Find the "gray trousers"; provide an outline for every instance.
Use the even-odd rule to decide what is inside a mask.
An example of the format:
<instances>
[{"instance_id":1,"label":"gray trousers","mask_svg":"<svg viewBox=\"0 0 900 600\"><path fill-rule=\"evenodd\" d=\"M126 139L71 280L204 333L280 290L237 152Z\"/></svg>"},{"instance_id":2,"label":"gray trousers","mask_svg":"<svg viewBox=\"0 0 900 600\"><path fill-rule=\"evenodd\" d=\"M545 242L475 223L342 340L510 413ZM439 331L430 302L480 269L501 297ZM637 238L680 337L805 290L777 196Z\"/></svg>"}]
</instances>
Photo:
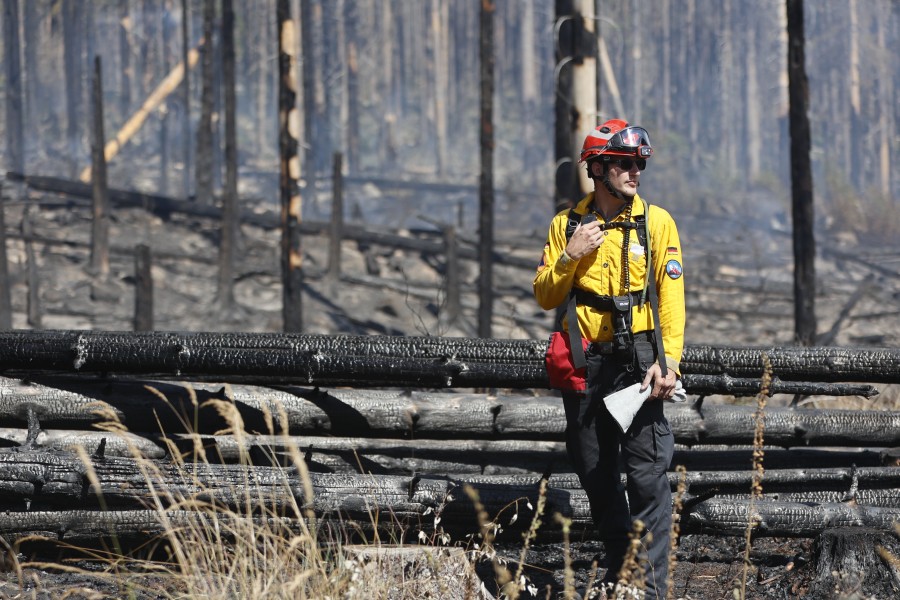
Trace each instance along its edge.
<instances>
[{"instance_id":1,"label":"gray trousers","mask_svg":"<svg viewBox=\"0 0 900 600\"><path fill-rule=\"evenodd\" d=\"M616 581L627 547L633 520L641 519L653 540L643 545L645 551L640 558L647 572L646 589L648 599L666 598L672 503L672 496L666 472L674 453L674 438L663 410L663 400L649 400L640 409L627 433L623 434L603 403L604 396L642 380L642 375L636 371L628 372L617 359L608 355L588 355L586 394L563 392L563 398L567 420L566 443L569 456L589 500L593 520L606 550L608 567L603 581ZM626 474L626 486L621 485L621 470Z\"/></svg>"}]
</instances>

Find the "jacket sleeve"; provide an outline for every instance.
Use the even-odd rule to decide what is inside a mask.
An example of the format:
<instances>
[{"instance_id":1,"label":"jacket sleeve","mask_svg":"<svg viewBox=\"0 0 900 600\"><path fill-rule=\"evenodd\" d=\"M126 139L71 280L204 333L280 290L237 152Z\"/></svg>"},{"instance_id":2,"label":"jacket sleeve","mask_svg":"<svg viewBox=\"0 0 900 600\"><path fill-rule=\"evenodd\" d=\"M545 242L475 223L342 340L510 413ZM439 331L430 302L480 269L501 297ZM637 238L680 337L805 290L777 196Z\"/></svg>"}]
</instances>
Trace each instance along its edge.
<instances>
[{"instance_id":1,"label":"jacket sleeve","mask_svg":"<svg viewBox=\"0 0 900 600\"><path fill-rule=\"evenodd\" d=\"M685 310L684 287L684 276L682 250L676 224L668 212L663 209L658 209L651 215L652 231L652 253L658 293L658 309L665 353L668 367L674 369L680 376L680 363L684 347Z\"/></svg>"},{"instance_id":2,"label":"jacket sleeve","mask_svg":"<svg viewBox=\"0 0 900 600\"><path fill-rule=\"evenodd\" d=\"M563 255L567 242L565 232L567 220L565 211L555 217L551 223L541 261L539 265L533 282L534 294L539 305L545 310L551 310L562 304L566 299L572 287L578 262L573 260L566 261L560 259Z\"/></svg>"}]
</instances>

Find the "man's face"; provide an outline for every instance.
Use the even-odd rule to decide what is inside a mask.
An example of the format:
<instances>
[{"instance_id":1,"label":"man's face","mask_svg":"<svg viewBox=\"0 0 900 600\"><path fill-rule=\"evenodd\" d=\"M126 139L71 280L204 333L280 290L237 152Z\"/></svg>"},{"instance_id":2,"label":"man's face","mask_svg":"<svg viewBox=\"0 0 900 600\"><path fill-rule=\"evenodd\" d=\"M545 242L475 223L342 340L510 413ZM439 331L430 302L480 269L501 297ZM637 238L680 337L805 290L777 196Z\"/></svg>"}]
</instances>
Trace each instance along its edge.
<instances>
[{"instance_id":1,"label":"man's face","mask_svg":"<svg viewBox=\"0 0 900 600\"><path fill-rule=\"evenodd\" d=\"M611 160L608 164L608 176L611 187L627 197L632 197L636 194L639 184L639 180L641 172L639 166L641 159L627 158L618 158ZM641 163L645 166L646 162Z\"/></svg>"}]
</instances>

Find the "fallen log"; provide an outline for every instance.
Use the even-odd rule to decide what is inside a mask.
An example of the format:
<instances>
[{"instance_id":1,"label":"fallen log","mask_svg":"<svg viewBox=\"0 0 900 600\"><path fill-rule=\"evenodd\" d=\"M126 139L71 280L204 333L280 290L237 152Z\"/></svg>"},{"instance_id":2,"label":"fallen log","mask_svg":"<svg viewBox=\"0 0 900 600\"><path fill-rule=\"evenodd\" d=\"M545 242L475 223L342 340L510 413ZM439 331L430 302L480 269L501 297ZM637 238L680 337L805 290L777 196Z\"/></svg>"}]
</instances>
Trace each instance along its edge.
<instances>
[{"instance_id":1,"label":"fallen log","mask_svg":"<svg viewBox=\"0 0 900 600\"><path fill-rule=\"evenodd\" d=\"M830 529L842 527L858 530L868 528L886 531L900 518L900 509L829 504L812 505L769 501L757 501L750 513L746 501L706 500L692 507L690 512L681 516L681 535L694 534L740 536L745 534L748 514L753 514L762 520L753 535L772 537L815 537ZM89 543L115 535L121 541L131 540L145 542L153 536L199 524L209 526L210 517L188 510L158 512L138 509L117 511L83 510L0 512L0 536L9 541L35 536L72 543ZM379 519L376 511L367 512L367 503L363 502L352 511L345 513L338 511L326 516L335 525L322 524L323 531L348 537L377 528L403 538L405 531L414 530L407 538L414 539L416 531L434 532L434 515L417 515L415 520L404 520L398 513ZM504 528L497 539L519 540L522 523L528 524L533 515L523 499L511 510L502 515ZM253 519L272 531L298 532L301 528L296 518ZM558 539L560 534L554 520L545 518L537 536L537 540ZM570 514L573 532L592 531L589 514ZM216 517L225 536L229 534L231 513L224 513ZM518 515L516 526L508 523L513 513ZM478 529L476 524L468 533L476 533ZM465 529L453 532L465 536ZM248 531L235 526L234 531Z\"/></svg>"},{"instance_id":2,"label":"fallen log","mask_svg":"<svg viewBox=\"0 0 900 600\"><path fill-rule=\"evenodd\" d=\"M311 472L413 475L417 473L453 473L461 475L485 475L567 473L572 471L563 442L543 440L509 440L401 439L319 436L292 436L245 434L241 436L185 433L163 434L77 430L42 430L30 444L35 451L73 451L79 446L92 455L102 446L105 456L154 458L159 459L173 455L188 462L200 459L198 448L202 449L207 461L218 463L240 463L267 466L292 464L294 451L302 455ZM767 469L867 467L883 466L879 451L764 447ZM671 465L684 465L689 471L744 470L752 464L753 447L730 447L725 449L685 448L677 448ZM24 429L0 428L0 447L17 447L26 443L28 431Z\"/></svg>"},{"instance_id":3,"label":"fallen log","mask_svg":"<svg viewBox=\"0 0 900 600\"><path fill-rule=\"evenodd\" d=\"M694 395L723 395L746 396L760 394L762 387L761 378L737 378L727 374L716 375L691 374L687 373L682 377L685 390ZM789 381L783 381L777 376L772 378L766 389L768 397L777 394L784 394L808 396L858 396L870 398L878 394L877 389L872 385Z\"/></svg>"},{"instance_id":4,"label":"fallen log","mask_svg":"<svg viewBox=\"0 0 900 600\"><path fill-rule=\"evenodd\" d=\"M900 493L897 488L888 488L886 489L860 489L852 492L837 490L824 490L781 492L775 492L769 493L764 490L763 499L770 501L810 504L853 503L869 507L900 508ZM718 493L713 497L725 501L744 501L749 497L747 493L740 494Z\"/></svg>"},{"instance_id":5,"label":"fallen log","mask_svg":"<svg viewBox=\"0 0 900 600\"><path fill-rule=\"evenodd\" d=\"M138 509L118 511L84 510L0 512L0 535L8 542L25 538L37 537L74 544L88 544L114 537L120 542L134 542L145 544L154 537L190 528L210 528L212 521L207 513L187 510L160 511ZM252 518L257 531L264 528L277 533L299 533L301 529L296 519L284 518ZM250 530L250 525L237 525L234 514L225 513L216 517L222 536L227 539L237 532L247 534ZM181 539L194 540L189 535Z\"/></svg>"},{"instance_id":6,"label":"fallen log","mask_svg":"<svg viewBox=\"0 0 900 600\"><path fill-rule=\"evenodd\" d=\"M101 431L69 430L41 430L34 440L29 440L33 449L46 452L61 451L73 451L78 447L84 448L90 453L94 452L103 444L106 456L132 457L136 455L146 458L161 459L167 457L167 451L162 445L146 437L128 432L112 433ZM26 444L28 433L26 429L0 428L0 448L14 448Z\"/></svg>"},{"instance_id":7,"label":"fallen log","mask_svg":"<svg viewBox=\"0 0 900 600\"><path fill-rule=\"evenodd\" d=\"M491 387L498 380L520 381L528 377L535 366L522 359L527 354L543 356L542 344L526 341L504 343L492 339L320 336L292 334L38 331L0 332L0 364L4 370L98 373L131 373L181 378L198 376L285 383L298 382L309 385L335 384L446 387ZM543 378L542 367L536 373Z\"/></svg>"},{"instance_id":8,"label":"fallen log","mask_svg":"<svg viewBox=\"0 0 900 600\"><path fill-rule=\"evenodd\" d=\"M736 377L759 378L763 372L762 354L766 355L771 364L773 374L781 379L794 381L807 380L822 382L861 381L876 383L900 383L900 349L892 348L812 347L730 347L693 346L685 349L681 364L682 372L708 375L729 374Z\"/></svg>"},{"instance_id":9,"label":"fallen log","mask_svg":"<svg viewBox=\"0 0 900 600\"><path fill-rule=\"evenodd\" d=\"M543 361L547 342L543 340L515 340L381 336L340 336L246 333L102 332L71 331L0 331L0 368L7 372L64 372L138 374L182 378L228 378L233 381L253 381L323 385L434 387L500 387L517 388L548 387ZM704 346L686 349L682 365L686 386L691 383L689 375L729 375L740 378L761 376L762 353L769 355L773 365L773 376L786 381L810 380L817 382L864 381L886 383L900 383L900 350L855 348L717 348Z\"/></svg>"},{"instance_id":10,"label":"fallen log","mask_svg":"<svg viewBox=\"0 0 900 600\"><path fill-rule=\"evenodd\" d=\"M28 410L32 410L45 428L80 428L115 417L135 433L187 433L213 433L230 426L216 408L222 401L234 406L247 432L267 434L286 430L291 434L327 434L348 437L562 439L566 422L560 399L550 396L492 396L481 394L415 392L380 390L323 390L283 386L278 389L249 386L210 386L147 381L125 381L62 377L44 377L29 383L0 377L0 426L15 427L27 422ZM900 411L870 411L771 407L766 410L765 443L780 447L809 446L900 447ZM755 407L741 405L669 403L664 408L678 444L752 444L755 425Z\"/></svg>"},{"instance_id":11,"label":"fallen log","mask_svg":"<svg viewBox=\"0 0 900 600\"><path fill-rule=\"evenodd\" d=\"M65 470L66 460L44 458L39 462L30 460L19 466L19 482L5 483L2 489L7 511L0 512L0 535L8 538L32 532L67 539L71 536L99 536L109 528L118 535L159 532L158 518L150 511L123 510L106 512L86 510L46 511L37 496L54 495L70 507L74 498L87 498L101 491L108 506L117 506L116 500L129 499L134 507L149 500L149 488L140 478L147 477L155 482L156 495L164 505L187 498L180 506L192 506L191 500L219 505L229 515L227 507L259 504L276 513L296 515L293 500L305 497L288 470L275 470L275 479L255 468L252 475L233 466L191 465L174 481L161 476L152 468L149 476L121 461L92 460L100 484L85 488L85 474L69 459L70 470ZM434 531L436 524L456 534L479 531L473 505L463 486L469 484L490 516L510 532L519 531L531 522L538 497L538 477L525 480L507 477L456 479L423 477L315 475L310 476L314 497L302 505L324 518L339 521L349 530L366 529ZM850 503L806 504L758 500L751 507L746 500L711 498L690 506L682 518L683 533L743 535L749 514L761 518L755 535L787 537L813 537L825 529L837 526L887 527L900 516L899 508L861 506ZM574 530L590 529L591 521L585 495L573 477L550 478L546 499L546 515L559 513L573 520ZM559 533L553 519L544 519L541 535ZM10 496L29 499L18 506L34 509L17 513ZM28 485L40 480L28 497L23 495ZM4 463L2 469L10 472L15 465Z\"/></svg>"},{"instance_id":12,"label":"fallen log","mask_svg":"<svg viewBox=\"0 0 900 600\"><path fill-rule=\"evenodd\" d=\"M180 465L172 462L110 457L98 453L82 458L72 452L0 451L0 498L7 507L27 502L37 507L83 503L95 505L101 497L104 505L114 507L144 506L161 501L164 506L194 499L214 502L229 507L261 506L286 507L305 502L318 513L364 506L412 516L428 509L463 513L471 517L471 506L459 509L460 502L448 507L448 496L460 496L452 491L467 484L477 489L481 500L489 512L501 510L521 496L534 500L541 477L533 475L368 475L311 473L308 482L315 496L309 500L303 491L306 483L295 466L274 467L196 463ZM763 483L765 493L832 490L854 494L860 490L900 488L900 466L856 469L803 469L767 470ZM738 493L751 489L752 471L707 471L686 473L685 480L688 492L694 495L708 493ZM586 510L586 501L577 476L568 473L550 476L547 487L558 501L558 511ZM670 485L674 488L681 478L677 473L669 473Z\"/></svg>"},{"instance_id":13,"label":"fallen log","mask_svg":"<svg viewBox=\"0 0 900 600\"><path fill-rule=\"evenodd\" d=\"M753 531L758 536L791 537L815 537L828 529L839 527L866 527L888 531L900 517L900 508L872 507L846 503L810 504L769 501L756 501L752 505L747 501L710 499L695 505L681 520L682 532L739 536L745 535L748 520L751 515L760 521Z\"/></svg>"}]
</instances>

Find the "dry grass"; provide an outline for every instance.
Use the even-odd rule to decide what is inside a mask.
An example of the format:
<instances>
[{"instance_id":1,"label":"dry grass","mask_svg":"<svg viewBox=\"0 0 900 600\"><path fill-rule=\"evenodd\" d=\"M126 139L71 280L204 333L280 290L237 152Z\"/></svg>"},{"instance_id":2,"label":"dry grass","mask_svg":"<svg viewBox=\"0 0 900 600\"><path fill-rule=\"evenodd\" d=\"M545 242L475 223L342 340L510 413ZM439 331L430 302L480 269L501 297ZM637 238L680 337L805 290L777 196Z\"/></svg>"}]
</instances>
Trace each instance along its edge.
<instances>
[{"instance_id":1,"label":"dry grass","mask_svg":"<svg viewBox=\"0 0 900 600\"><path fill-rule=\"evenodd\" d=\"M744 600L746 596L746 586L749 573L752 567L750 557L753 530L759 524L759 517L755 510L755 504L763 495L762 481L764 473L763 463L764 453L765 410L772 378L772 367L768 356L764 352L762 356L763 368L760 391L757 395L757 409L754 416L755 421L752 466L752 474L750 496L747 510L748 516L748 521L745 534L745 549L743 557L743 568L740 580L734 590L734 596L736 600Z\"/></svg>"},{"instance_id":2,"label":"dry grass","mask_svg":"<svg viewBox=\"0 0 900 600\"><path fill-rule=\"evenodd\" d=\"M19 597L25 598L41 586L29 580L23 570L46 569L89 578L100 588L116 590L114 597L142 599L150 597L168 600L236 598L272 599L381 598L411 600L423 597L420 581L385 576L396 570L347 552L341 541L351 538L353 533L319 524L309 505L314 494L311 479L299 449L290 446L291 464L282 468L280 493L263 490L250 479L250 467L245 480L226 490L233 500L227 505L215 499L216 494L206 489L197 474L197 466L219 462L206 454L198 435L192 450L183 456L172 441L166 441L179 477L193 484L194 492L186 496L170 489L156 462L143 458L139 449L131 445L132 455L150 492L150 507L164 532L137 551L125 549L114 536L110 549L101 551L70 547L66 550L79 553L79 564L91 562L91 570L68 563L18 563L14 547L9 552L20 588ZM517 499L492 516L488 515L473 488L465 490L473 500L481 527L479 532L455 543L440 525L440 506L434 513L434 531L430 535L422 532L410 549L423 549L454 544L463 548L471 563L488 560L494 565L495 581L504 598L535 597L537 591L524 574L526 555L540 528L547 497L547 481L541 483L535 507L527 498ZM518 519L520 503L535 513L525 533L517 566L497 553L492 542L505 523L511 526ZM461 572L449 576L433 562L444 560L444 553L421 553L401 570L444 574L443 581L431 580L430 597L454 598L441 586L451 586L459 594ZM192 393L195 409L213 407L227 424L227 429L215 433L237 437L238 447L246 448L244 424L236 407L227 401L213 399L200 406ZM88 452L78 450L93 490L102 489ZM126 434L127 430L111 411L102 427L112 435ZM263 415L271 433L288 439L287 431L276 431L276 423L288 423L287 415ZM79 597L111 597L82 586ZM172 511L186 511L192 518L174 521ZM239 463L249 468L253 463L245 451ZM51 597L62 597L63 591L46 589ZM376 537L371 549L386 548ZM97 498L102 509L108 508L102 494ZM466 586L466 598L479 596ZM194 419L192 415L183 416L185 427ZM377 530L377 515L372 515L373 530ZM302 494L297 493L298 474Z\"/></svg>"}]
</instances>

